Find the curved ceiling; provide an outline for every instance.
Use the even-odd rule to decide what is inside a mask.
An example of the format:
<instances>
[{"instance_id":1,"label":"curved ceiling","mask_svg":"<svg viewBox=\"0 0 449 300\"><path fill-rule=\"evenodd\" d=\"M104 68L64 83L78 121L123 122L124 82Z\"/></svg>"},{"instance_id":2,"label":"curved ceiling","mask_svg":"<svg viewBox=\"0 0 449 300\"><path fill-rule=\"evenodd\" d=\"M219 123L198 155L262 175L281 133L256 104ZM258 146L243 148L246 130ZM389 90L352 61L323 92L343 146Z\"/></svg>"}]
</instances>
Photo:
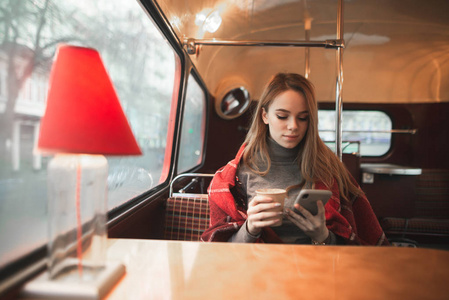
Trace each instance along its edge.
<instances>
[{"instance_id":1,"label":"curved ceiling","mask_svg":"<svg viewBox=\"0 0 449 300\"><path fill-rule=\"evenodd\" d=\"M408 103L449 101L449 20L447 16L449 1L441 0L414 1L408 0L345 0L344 5L344 34L345 48L343 56L344 81L343 88L343 98L345 102L395 102ZM278 40L303 41L307 39L305 29L310 20L310 41L336 40L338 0L230 0L226 1L208 0L158 0L159 5L181 41L187 38L202 39L245 40ZM269 78L277 72L295 72L304 74L306 56L304 47L268 47L212 46L203 45L191 58L212 94L219 94L220 83L240 77L247 85L253 99L257 99ZM319 101L334 101L336 74L335 49L310 48L310 80L315 84ZM212 33L204 30L205 19L218 13L222 20L219 29Z\"/></svg>"}]
</instances>

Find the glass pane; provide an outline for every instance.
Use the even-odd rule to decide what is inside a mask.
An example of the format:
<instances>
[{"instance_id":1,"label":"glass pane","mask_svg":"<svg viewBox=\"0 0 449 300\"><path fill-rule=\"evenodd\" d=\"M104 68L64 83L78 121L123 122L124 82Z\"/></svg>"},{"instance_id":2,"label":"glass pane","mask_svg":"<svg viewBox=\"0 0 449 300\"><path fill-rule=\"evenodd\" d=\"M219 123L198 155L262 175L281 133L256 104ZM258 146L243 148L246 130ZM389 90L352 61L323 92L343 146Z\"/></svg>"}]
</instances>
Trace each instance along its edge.
<instances>
[{"instance_id":1,"label":"glass pane","mask_svg":"<svg viewBox=\"0 0 449 300\"><path fill-rule=\"evenodd\" d=\"M181 133L180 152L178 162L178 172L180 173L190 169L200 164L202 157L204 141L205 120L206 112L206 99L205 94L201 87L192 75L190 75L188 81L183 119Z\"/></svg>"},{"instance_id":2,"label":"glass pane","mask_svg":"<svg viewBox=\"0 0 449 300\"><path fill-rule=\"evenodd\" d=\"M108 157L109 166L108 187L108 207L111 209L144 192L166 179L161 177L164 159L172 95L174 89L176 56L171 48L136 1L106 0L86 1L68 0L62 1L24 0L20 1L0 1L0 56L0 268L12 260L45 243L47 239L47 165L50 157L42 156L33 150L37 142L40 120L44 113L49 74L56 46L60 42L95 48L100 54L111 77L125 113L144 155L133 157Z\"/></svg>"},{"instance_id":3,"label":"glass pane","mask_svg":"<svg viewBox=\"0 0 449 300\"><path fill-rule=\"evenodd\" d=\"M391 137L392 123L390 117L382 111L354 111L343 111L342 116L342 147L343 153L351 153L358 152L363 156L381 156L385 154L389 151L391 144ZM335 151L335 111L327 110L319 110L319 126L320 136L331 149Z\"/></svg>"}]
</instances>

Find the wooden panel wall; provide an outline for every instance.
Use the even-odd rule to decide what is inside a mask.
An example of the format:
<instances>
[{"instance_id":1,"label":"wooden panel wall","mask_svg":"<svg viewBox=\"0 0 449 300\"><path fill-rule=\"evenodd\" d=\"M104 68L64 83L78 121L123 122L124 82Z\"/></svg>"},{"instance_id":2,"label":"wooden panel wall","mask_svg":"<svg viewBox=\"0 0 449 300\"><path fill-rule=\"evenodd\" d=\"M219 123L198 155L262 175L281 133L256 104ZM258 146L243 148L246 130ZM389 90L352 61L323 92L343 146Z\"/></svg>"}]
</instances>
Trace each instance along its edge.
<instances>
[{"instance_id":1,"label":"wooden panel wall","mask_svg":"<svg viewBox=\"0 0 449 300\"><path fill-rule=\"evenodd\" d=\"M436 168L449 169L449 103L411 104L368 104L344 103L344 109L375 109L384 111L392 117L394 129L419 129L415 135L405 134L393 134L393 148L386 156L378 158L361 158L361 163L391 163L423 168ZM202 169L208 172L213 172L233 158L246 135L245 131L238 128L249 127L251 113L248 112L241 117L233 120L222 120L215 112L211 110L205 165ZM334 109L334 103L320 103L320 108Z\"/></svg>"}]
</instances>

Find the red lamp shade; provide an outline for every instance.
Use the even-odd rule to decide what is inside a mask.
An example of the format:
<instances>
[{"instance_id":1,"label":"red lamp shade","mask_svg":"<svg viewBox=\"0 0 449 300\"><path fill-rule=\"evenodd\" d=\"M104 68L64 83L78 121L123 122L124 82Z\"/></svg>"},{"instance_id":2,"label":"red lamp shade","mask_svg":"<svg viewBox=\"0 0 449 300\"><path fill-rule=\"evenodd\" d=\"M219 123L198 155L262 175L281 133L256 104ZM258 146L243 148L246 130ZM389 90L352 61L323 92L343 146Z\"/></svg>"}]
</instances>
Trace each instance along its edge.
<instances>
[{"instance_id":1,"label":"red lamp shade","mask_svg":"<svg viewBox=\"0 0 449 300\"><path fill-rule=\"evenodd\" d=\"M123 111L110 79L100 57L99 53L93 49L66 45L58 46L56 58L51 71L46 111L41 121L40 134L38 142L38 149L43 152L58 153L75 153L117 155L138 155L142 154Z\"/></svg>"}]
</instances>

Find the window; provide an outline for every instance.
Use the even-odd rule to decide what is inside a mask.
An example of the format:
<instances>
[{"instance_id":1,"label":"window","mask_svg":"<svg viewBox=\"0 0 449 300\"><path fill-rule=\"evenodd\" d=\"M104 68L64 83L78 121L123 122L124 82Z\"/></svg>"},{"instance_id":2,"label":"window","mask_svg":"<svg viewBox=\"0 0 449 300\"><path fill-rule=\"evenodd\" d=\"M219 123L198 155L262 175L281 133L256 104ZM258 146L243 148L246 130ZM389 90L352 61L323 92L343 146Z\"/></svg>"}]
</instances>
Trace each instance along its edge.
<instances>
[{"instance_id":1,"label":"window","mask_svg":"<svg viewBox=\"0 0 449 300\"><path fill-rule=\"evenodd\" d=\"M46 169L49 158L32 151L37 142L40 121L45 109L45 102L39 101L41 91L46 94L52 60L58 40L71 44L95 48L100 54L114 85L123 108L144 155L133 157L107 157L109 164L108 189L108 208L112 209L145 192L167 179L161 177L165 153L169 119L175 80L176 62L179 58L136 1L108 0L85 1L69 0L0 1L0 40L5 41L0 47L0 82L1 86L0 109L0 268L37 247L45 244L47 239L47 215L46 211L47 193ZM10 92L6 93L5 80L11 80L17 83ZM7 65L11 61L20 72L8 73ZM31 72L21 72L32 66Z\"/></svg>"},{"instance_id":2,"label":"window","mask_svg":"<svg viewBox=\"0 0 449 300\"><path fill-rule=\"evenodd\" d=\"M178 171L179 173L193 168L201 163L203 151L205 131L206 109L206 97L204 92L199 84L194 77L190 74L188 81L186 95L181 133L180 149L178 163Z\"/></svg>"},{"instance_id":3,"label":"window","mask_svg":"<svg viewBox=\"0 0 449 300\"><path fill-rule=\"evenodd\" d=\"M358 152L362 156L381 156L385 154L389 151L391 144L391 138L392 122L389 116L385 113L381 111L363 111L350 110L342 112L342 147L343 153L349 153ZM319 129L322 140L333 150L335 149L335 111L327 110L319 110Z\"/></svg>"}]
</instances>

